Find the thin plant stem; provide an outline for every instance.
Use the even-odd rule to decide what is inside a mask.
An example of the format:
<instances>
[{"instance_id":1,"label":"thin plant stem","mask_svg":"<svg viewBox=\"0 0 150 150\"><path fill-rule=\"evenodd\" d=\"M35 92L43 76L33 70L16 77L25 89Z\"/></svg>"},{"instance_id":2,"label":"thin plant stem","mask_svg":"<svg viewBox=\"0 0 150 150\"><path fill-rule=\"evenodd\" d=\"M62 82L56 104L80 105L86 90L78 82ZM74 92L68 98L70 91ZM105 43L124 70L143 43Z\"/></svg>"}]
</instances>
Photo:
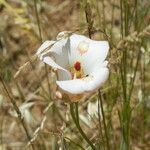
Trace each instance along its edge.
<instances>
[{"instance_id":1,"label":"thin plant stem","mask_svg":"<svg viewBox=\"0 0 150 150\"><path fill-rule=\"evenodd\" d=\"M34 4L36 17L38 27L40 40L41 44L42 44L43 40L42 36L42 32L41 28L39 15L37 7L37 0L34 0ZM46 79L47 79L48 89L50 91L50 86L48 72L48 68L46 67L46 63L45 65ZM49 93L50 93L51 92L49 92Z\"/></svg>"},{"instance_id":2,"label":"thin plant stem","mask_svg":"<svg viewBox=\"0 0 150 150\"><path fill-rule=\"evenodd\" d=\"M6 85L1 76L0 77L0 82L1 82L6 93L7 93L8 97L13 105L14 108L17 114L19 119L26 134L28 140L30 143L31 138L26 125L23 117L15 101L11 95L10 94ZM31 146L33 150L35 150L34 145L35 144L31 143Z\"/></svg>"},{"instance_id":3,"label":"thin plant stem","mask_svg":"<svg viewBox=\"0 0 150 150\"><path fill-rule=\"evenodd\" d=\"M113 41L113 37L114 39L113 34L114 23L115 11L115 7L116 6L112 5L112 8L111 13L112 11L111 19L112 17L111 22L111 26L110 33L111 41ZM113 4L115 1L116 0L113 0Z\"/></svg>"},{"instance_id":4,"label":"thin plant stem","mask_svg":"<svg viewBox=\"0 0 150 150\"><path fill-rule=\"evenodd\" d=\"M104 1L106 0L102 0L102 24L103 26L102 27L103 31L106 31L106 27L105 14L105 6Z\"/></svg>"},{"instance_id":5,"label":"thin plant stem","mask_svg":"<svg viewBox=\"0 0 150 150\"><path fill-rule=\"evenodd\" d=\"M3 131L4 121L5 115L1 115L2 117L0 121L0 143L3 150ZM3 110L3 107L0 108Z\"/></svg>"},{"instance_id":6,"label":"thin plant stem","mask_svg":"<svg viewBox=\"0 0 150 150\"><path fill-rule=\"evenodd\" d=\"M102 23L100 10L98 1L100 0L96 0L96 7L98 18L98 20L100 28L102 28Z\"/></svg>"},{"instance_id":7,"label":"thin plant stem","mask_svg":"<svg viewBox=\"0 0 150 150\"><path fill-rule=\"evenodd\" d=\"M77 106L76 107L75 106L76 110L75 112L74 110L74 103L71 103L70 106L70 112L73 120L77 128L84 139L91 147L93 150L96 150L96 148L86 135L82 129L81 127L78 119L79 119L77 107L78 108ZM75 105L78 105L79 104L75 104Z\"/></svg>"},{"instance_id":8,"label":"thin plant stem","mask_svg":"<svg viewBox=\"0 0 150 150\"><path fill-rule=\"evenodd\" d=\"M49 94L48 93L44 88L44 87L41 82L41 80L37 74L34 70L34 65L27 51L26 51L29 62L33 70L33 72L38 81L40 85L40 86L47 97L49 98Z\"/></svg>"},{"instance_id":9,"label":"thin plant stem","mask_svg":"<svg viewBox=\"0 0 150 150\"><path fill-rule=\"evenodd\" d=\"M35 13L36 15L37 22L39 33L39 35L41 43L43 42L41 29L39 16L37 7L37 3L35 2L38 0L34 0Z\"/></svg>"},{"instance_id":10,"label":"thin plant stem","mask_svg":"<svg viewBox=\"0 0 150 150\"><path fill-rule=\"evenodd\" d=\"M20 86L16 80L14 78L14 83L15 83L19 93L20 97L23 103L24 101L25 103L25 99L26 100L23 92L21 88L20 87Z\"/></svg>"},{"instance_id":11,"label":"thin plant stem","mask_svg":"<svg viewBox=\"0 0 150 150\"><path fill-rule=\"evenodd\" d=\"M138 0L135 0L134 5L135 3L135 16L134 27L137 32L138 28Z\"/></svg>"},{"instance_id":12,"label":"thin plant stem","mask_svg":"<svg viewBox=\"0 0 150 150\"><path fill-rule=\"evenodd\" d=\"M121 33L121 37L122 39L124 35L123 24L123 4L122 0L120 0L120 9L121 15L120 13L121 19L120 17L121 21L121 31L120 29Z\"/></svg>"},{"instance_id":13,"label":"thin plant stem","mask_svg":"<svg viewBox=\"0 0 150 150\"><path fill-rule=\"evenodd\" d=\"M99 128L99 132L102 138L102 142L105 144L103 135L101 121L100 108L101 107L100 104L100 99L98 99L98 114ZM104 148L105 150L105 145Z\"/></svg>"},{"instance_id":14,"label":"thin plant stem","mask_svg":"<svg viewBox=\"0 0 150 150\"><path fill-rule=\"evenodd\" d=\"M98 97L100 101L101 110L103 119L103 123L104 127L106 140L107 150L110 150L109 141L107 129L105 118L104 109L103 108L103 104L101 92L102 91L98 90Z\"/></svg>"},{"instance_id":15,"label":"thin plant stem","mask_svg":"<svg viewBox=\"0 0 150 150\"><path fill-rule=\"evenodd\" d=\"M77 116L76 120L79 125L79 116L78 107L78 103L75 103L75 108L76 118Z\"/></svg>"},{"instance_id":16,"label":"thin plant stem","mask_svg":"<svg viewBox=\"0 0 150 150\"><path fill-rule=\"evenodd\" d=\"M134 73L133 77L131 81L131 87L129 91L128 101L129 100L131 99L132 92L134 87L134 83L137 71L139 62L140 60L141 52L140 47L138 53L138 54L136 62L136 67L135 65Z\"/></svg>"},{"instance_id":17,"label":"thin plant stem","mask_svg":"<svg viewBox=\"0 0 150 150\"><path fill-rule=\"evenodd\" d=\"M92 32L93 24L92 15L91 8L89 2L86 1L85 6L85 11L86 21L88 25L88 32L89 38L92 38Z\"/></svg>"},{"instance_id":18,"label":"thin plant stem","mask_svg":"<svg viewBox=\"0 0 150 150\"><path fill-rule=\"evenodd\" d=\"M134 79L132 80L131 87L131 91L128 91L127 76L127 62L128 52L128 48L126 47L123 52L123 56L121 62L120 71L122 84L123 92L123 102L122 111L120 116L120 120L122 132L122 136L121 141L120 150L129 150L129 145L130 139L129 141L130 135L130 126L131 112L130 103L130 99L129 99L132 92L133 85L134 81ZM130 17L129 19L130 14L130 10L129 1L127 0L120 0L121 12L121 16L122 28L121 30L122 38L125 37L127 37L129 33L130 25L129 27L129 23ZM135 70L134 75L136 75L136 72ZM136 70L136 67L135 69Z\"/></svg>"},{"instance_id":19,"label":"thin plant stem","mask_svg":"<svg viewBox=\"0 0 150 150\"><path fill-rule=\"evenodd\" d=\"M75 142L69 138L68 137L64 137L64 139L68 140L74 144L75 145L79 147L83 150L85 150L82 146Z\"/></svg>"},{"instance_id":20,"label":"thin plant stem","mask_svg":"<svg viewBox=\"0 0 150 150\"><path fill-rule=\"evenodd\" d=\"M145 124L146 126L145 121L146 112L145 109L146 108L145 105L146 107L145 100L145 74L146 70L145 61L145 55L147 54L144 53L142 58L144 59L141 59L141 66L140 64L141 72L141 83L142 97L142 106L143 104L142 114L143 122L142 120L143 123L142 124L141 141L144 141L145 129Z\"/></svg>"}]
</instances>

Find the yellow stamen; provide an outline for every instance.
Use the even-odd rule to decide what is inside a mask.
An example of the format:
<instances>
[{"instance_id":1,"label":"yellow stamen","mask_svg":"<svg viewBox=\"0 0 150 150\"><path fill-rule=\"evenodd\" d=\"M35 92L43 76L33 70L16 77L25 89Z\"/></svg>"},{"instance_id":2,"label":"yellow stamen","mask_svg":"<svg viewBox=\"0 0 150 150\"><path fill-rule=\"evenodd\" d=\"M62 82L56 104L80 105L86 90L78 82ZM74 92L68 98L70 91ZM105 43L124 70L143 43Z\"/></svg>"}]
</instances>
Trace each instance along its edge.
<instances>
[{"instance_id":1,"label":"yellow stamen","mask_svg":"<svg viewBox=\"0 0 150 150\"><path fill-rule=\"evenodd\" d=\"M78 79L83 77L84 75L84 74L83 70L79 61L78 61L73 65L75 66L71 67L70 71L72 75L72 79Z\"/></svg>"}]
</instances>

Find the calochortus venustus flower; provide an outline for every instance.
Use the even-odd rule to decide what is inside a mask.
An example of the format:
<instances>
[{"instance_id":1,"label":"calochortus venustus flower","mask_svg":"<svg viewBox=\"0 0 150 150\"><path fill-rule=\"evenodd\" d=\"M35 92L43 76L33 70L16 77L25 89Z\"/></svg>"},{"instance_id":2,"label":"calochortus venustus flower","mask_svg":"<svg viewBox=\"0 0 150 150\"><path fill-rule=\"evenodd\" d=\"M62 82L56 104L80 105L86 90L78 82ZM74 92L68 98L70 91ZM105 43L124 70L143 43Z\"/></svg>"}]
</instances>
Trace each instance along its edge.
<instances>
[{"instance_id":1,"label":"calochortus venustus flower","mask_svg":"<svg viewBox=\"0 0 150 150\"><path fill-rule=\"evenodd\" d=\"M108 62L105 60L108 53L109 47L109 45L107 41L98 41L92 40L82 35L80 35L73 33L66 32L62 32L58 34L57 39L56 41L45 41L38 50L37 53L38 57L45 63L49 65L57 70L58 79L56 83L61 90L66 94L71 96L71 97L79 95L82 95L93 92L100 88L107 79L109 74L109 69L108 71L107 64Z\"/></svg>"}]
</instances>

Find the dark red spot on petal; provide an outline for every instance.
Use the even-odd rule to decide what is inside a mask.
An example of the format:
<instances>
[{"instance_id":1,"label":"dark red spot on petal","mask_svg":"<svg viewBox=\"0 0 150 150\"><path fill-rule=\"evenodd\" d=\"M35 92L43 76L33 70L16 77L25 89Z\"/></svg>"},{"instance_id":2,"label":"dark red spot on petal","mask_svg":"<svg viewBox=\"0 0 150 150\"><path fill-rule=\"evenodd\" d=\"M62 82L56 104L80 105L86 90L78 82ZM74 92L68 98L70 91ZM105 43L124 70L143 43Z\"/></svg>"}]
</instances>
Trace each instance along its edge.
<instances>
[{"instance_id":1,"label":"dark red spot on petal","mask_svg":"<svg viewBox=\"0 0 150 150\"><path fill-rule=\"evenodd\" d=\"M81 67L81 63L77 61L74 65L74 68L78 71L80 71Z\"/></svg>"}]
</instances>

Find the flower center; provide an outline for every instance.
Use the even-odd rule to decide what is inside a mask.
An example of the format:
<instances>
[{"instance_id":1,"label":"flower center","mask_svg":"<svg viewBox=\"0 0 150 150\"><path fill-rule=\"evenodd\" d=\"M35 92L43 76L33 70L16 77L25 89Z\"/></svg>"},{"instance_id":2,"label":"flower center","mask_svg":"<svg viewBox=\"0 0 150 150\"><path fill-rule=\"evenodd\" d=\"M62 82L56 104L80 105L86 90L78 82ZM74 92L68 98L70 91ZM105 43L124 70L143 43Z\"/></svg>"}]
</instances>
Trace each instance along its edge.
<instances>
[{"instance_id":1,"label":"flower center","mask_svg":"<svg viewBox=\"0 0 150 150\"><path fill-rule=\"evenodd\" d=\"M77 70L75 71L80 71L81 69L81 63L77 61L74 65L74 68Z\"/></svg>"},{"instance_id":2,"label":"flower center","mask_svg":"<svg viewBox=\"0 0 150 150\"><path fill-rule=\"evenodd\" d=\"M82 78L84 74L83 69L81 66L81 63L78 61L76 61L73 66L74 67L71 67L70 71L72 75L72 79L77 79Z\"/></svg>"}]
</instances>

